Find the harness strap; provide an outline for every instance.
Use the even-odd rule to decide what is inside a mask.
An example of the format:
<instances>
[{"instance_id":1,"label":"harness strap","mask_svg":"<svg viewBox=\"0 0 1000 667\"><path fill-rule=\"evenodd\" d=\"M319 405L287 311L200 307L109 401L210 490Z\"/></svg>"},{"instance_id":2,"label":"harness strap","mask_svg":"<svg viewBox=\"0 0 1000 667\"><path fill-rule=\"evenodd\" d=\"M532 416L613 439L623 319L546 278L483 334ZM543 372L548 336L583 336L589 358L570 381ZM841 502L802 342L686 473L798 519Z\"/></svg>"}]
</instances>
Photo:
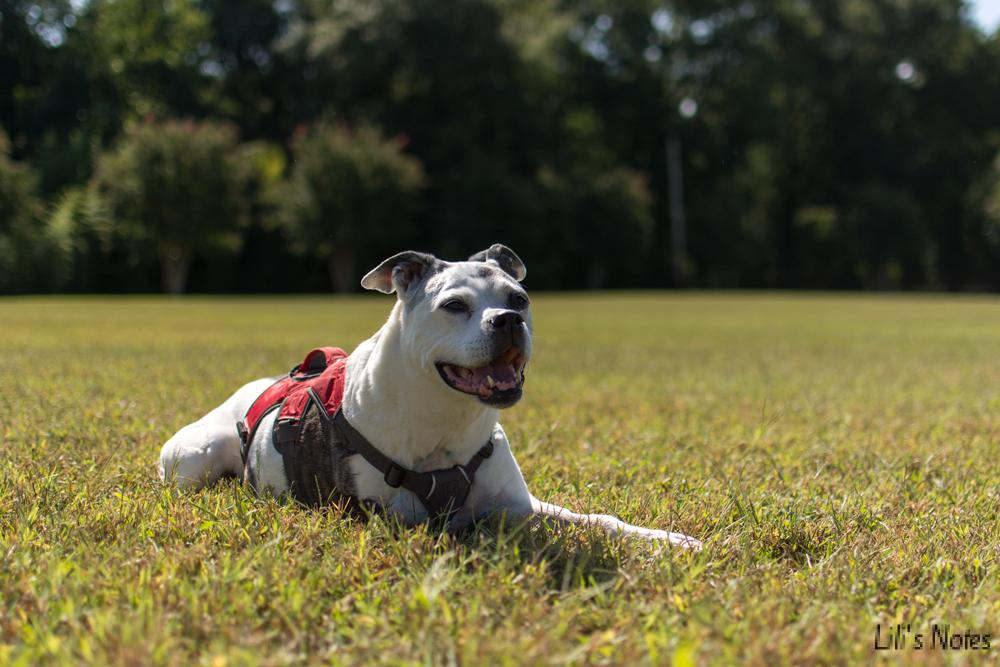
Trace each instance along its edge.
<instances>
[{"instance_id":1,"label":"harness strap","mask_svg":"<svg viewBox=\"0 0 1000 667\"><path fill-rule=\"evenodd\" d=\"M351 449L359 454L370 464L382 473L387 484L395 489L401 487L414 493L425 507L432 518L444 517L448 518L460 509L466 500L476 472L482 463L492 455L494 447L491 439L464 465L456 465L451 468L427 472L419 472L402 467L377 449L348 422L342 411L339 407L332 419L334 424L340 431Z\"/></svg>"}]
</instances>

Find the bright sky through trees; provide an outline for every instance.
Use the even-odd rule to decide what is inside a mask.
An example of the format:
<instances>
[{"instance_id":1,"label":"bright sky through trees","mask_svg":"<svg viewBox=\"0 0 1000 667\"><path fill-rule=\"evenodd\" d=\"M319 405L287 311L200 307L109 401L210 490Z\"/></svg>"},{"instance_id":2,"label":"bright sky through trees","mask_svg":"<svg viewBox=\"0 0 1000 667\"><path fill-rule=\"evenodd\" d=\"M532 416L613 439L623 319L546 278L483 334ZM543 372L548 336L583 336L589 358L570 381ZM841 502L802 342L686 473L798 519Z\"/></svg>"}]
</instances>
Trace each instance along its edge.
<instances>
[{"instance_id":1,"label":"bright sky through trees","mask_svg":"<svg viewBox=\"0 0 1000 667\"><path fill-rule=\"evenodd\" d=\"M970 3L973 8L973 17L986 31L990 32L996 29L1000 23L1000 0L974 0Z\"/></svg>"}]
</instances>

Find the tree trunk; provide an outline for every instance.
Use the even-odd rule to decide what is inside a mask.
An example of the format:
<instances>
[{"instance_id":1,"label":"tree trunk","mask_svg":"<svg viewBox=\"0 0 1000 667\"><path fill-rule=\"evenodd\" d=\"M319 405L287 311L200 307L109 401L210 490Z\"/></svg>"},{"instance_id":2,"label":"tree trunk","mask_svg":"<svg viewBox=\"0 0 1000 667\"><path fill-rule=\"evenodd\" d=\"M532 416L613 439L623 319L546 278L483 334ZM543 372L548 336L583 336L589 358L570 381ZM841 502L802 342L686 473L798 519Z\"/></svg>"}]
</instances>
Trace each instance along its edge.
<instances>
[{"instance_id":1,"label":"tree trunk","mask_svg":"<svg viewBox=\"0 0 1000 667\"><path fill-rule=\"evenodd\" d=\"M683 287L686 282L686 226L683 196L683 166L680 140L674 135L668 135L665 148L666 156L668 188L669 218L671 245L671 263L673 282L673 287Z\"/></svg>"},{"instance_id":2,"label":"tree trunk","mask_svg":"<svg viewBox=\"0 0 1000 667\"><path fill-rule=\"evenodd\" d=\"M333 291L337 293L349 293L353 291L355 286L360 280L356 268L357 263L354 253L348 249L337 247L328 260L328 270Z\"/></svg>"},{"instance_id":3,"label":"tree trunk","mask_svg":"<svg viewBox=\"0 0 1000 667\"><path fill-rule=\"evenodd\" d=\"M608 273L606 264L602 261L596 260L591 260L586 269L586 285L588 289L593 290L604 289L607 284L607 277Z\"/></svg>"},{"instance_id":4,"label":"tree trunk","mask_svg":"<svg viewBox=\"0 0 1000 667\"><path fill-rule=\"evenodd\" d=\"M178 248L169 248L161 251L161 286L164 292L175 295L182 294L185 289L191 258L190 251Z\"/></svg>"}]
</instances>

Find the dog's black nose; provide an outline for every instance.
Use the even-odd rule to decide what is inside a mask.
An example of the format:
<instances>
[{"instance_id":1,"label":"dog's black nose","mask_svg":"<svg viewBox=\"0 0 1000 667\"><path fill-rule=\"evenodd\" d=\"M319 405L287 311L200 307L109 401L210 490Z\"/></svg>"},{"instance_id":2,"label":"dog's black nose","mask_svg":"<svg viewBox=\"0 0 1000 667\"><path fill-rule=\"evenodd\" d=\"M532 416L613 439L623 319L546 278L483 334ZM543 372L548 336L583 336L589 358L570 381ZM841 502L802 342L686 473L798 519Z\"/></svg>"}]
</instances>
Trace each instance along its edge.
<instances>
[{"instance_id":1,"label":"dog's black nose","mask_svg":"<svg viewBox=\"0 0 1000 667\"><path fill-rule=\"evenodd\" d=\"M507 311L496 315L490 319L491 326L495 329L511 332L524 323L523 317L518 313L514 311Z\"/></svg>"}]
</instances>

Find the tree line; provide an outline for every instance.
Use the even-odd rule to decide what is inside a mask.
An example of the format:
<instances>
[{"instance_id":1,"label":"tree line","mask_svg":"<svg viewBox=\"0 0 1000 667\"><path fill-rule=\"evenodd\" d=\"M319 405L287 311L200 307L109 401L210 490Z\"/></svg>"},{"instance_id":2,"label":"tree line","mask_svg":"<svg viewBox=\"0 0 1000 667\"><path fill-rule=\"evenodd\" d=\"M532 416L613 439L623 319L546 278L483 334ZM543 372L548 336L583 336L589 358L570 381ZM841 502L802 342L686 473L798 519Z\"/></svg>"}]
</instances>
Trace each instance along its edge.
<instances>
[{"instance_id":1,"label":"tree line","mask_svg":"<svg viewBox=\"0 0 1000 667\"><path fill-rule=\"evenodd\" d=\"M886 289L1000 289L1000 39L977 28L961 0L582 0L76 0L0 0L0 293L40 292L353 290L361 273L386 255L411 246L454 259L501 240L526 258L535 288L663 287L667 286Z\"/></svg>"}]
</instances>

